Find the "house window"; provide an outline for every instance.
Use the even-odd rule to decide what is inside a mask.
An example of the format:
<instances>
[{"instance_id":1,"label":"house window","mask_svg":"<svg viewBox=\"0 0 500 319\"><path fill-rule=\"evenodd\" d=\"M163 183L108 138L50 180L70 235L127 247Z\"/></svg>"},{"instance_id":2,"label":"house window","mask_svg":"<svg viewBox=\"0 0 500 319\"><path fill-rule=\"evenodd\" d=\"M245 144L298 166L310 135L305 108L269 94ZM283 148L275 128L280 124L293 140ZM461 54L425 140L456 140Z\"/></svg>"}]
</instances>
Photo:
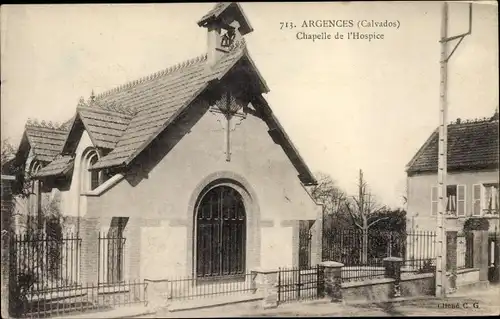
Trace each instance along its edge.
<instances>
[{"instance_id":1,"label":"house window","mask_svg":"<svg viewBox=\"0 0 500 319\"><path fill-rule=\"evenodd\" d=\"M102 184L102 172L95 170L89 170L98 160L99 156L98 152L94 149L91 148L85 151L82 158L82 191L91 191L95 189Z\"/></svg>"},{"instance_id":2,"label":"house window","mask_svg":"<svg viewBox=\"0 0 500 319\"><path fill-rule=\"evenodd\" d=\"M30 206L28 213L27 219L27 223L28 229L33 229L34 226L42 227L43 225L41 210L41 196L40 181L35 179L31 179L29 192L30 192L29 200ZM42 168L42 164L38 160L34 160L29 164L28 177L29 178L35 174Z\"/></svg>"},{"instance_id":3,"label":"house window","mask_svg":"<svg viewBox=\"0 0 500 319\"><path fill-rule=\"evenodd\" d=\"M211 189L203 195L196 211L196 274L199 278L219 276L227 276L244 274L245 268L245 244L246 230L245 232L246 216L243 200L240 194L233 188L226 186L218 186Z\"/></svg>"},{"instance_id":4,"label":"house window","mask_svg":"<svg viewBox=\"0 0 500 319\"><path fill-rule=\"evenodd\" d=\"M100 241L99 248L100 253L99 254L99 283L105 283L110 284L122 282L124 279L125 247L125 243L124 230L129 218L127 217L113 217L109 229L107 233L100 235L99 240Z\"/></svg>"},{"instance_id":5,"label":"house window","mask_svg":"<svg viewBox=\"0 0 500 319\"><path fill-rule=\"evenodd\" d=\"M498 214L499 210L499 189L498 184L492 183L486 184L477 184L473 185L473 215L478 216L482 214Z\"/></svg>"},{"instance_id":6,"label":"house window","mask_svg":"<svg viewBox=\"0 0 500 319\"><path fill-rule=\"evenodd\" d=\"M458 216L466 216L466 196L465 185L447 185L446 190L446 213ZM431 194L431 211L432 215L436 215L438 211L438 205L439 201L438 194L438 186L433 186Z\"/></svg>"}]
</instances>

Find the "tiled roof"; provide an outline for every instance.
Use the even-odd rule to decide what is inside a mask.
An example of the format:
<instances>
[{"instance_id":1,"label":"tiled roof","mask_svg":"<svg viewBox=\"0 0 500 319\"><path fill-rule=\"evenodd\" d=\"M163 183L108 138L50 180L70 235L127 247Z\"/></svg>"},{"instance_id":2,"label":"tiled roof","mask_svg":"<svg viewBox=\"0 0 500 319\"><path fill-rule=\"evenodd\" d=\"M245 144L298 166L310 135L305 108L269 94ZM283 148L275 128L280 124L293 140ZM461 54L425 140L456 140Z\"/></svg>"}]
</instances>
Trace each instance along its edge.
<instances>
[{"instance_id":1,"label":"tiled roof","mask_svg":"<svg viewBox=\"0 0 500 319\"><path fill-rule=\"evenodd\" d=\"M100 102L115 103L126 109L134 108L137 113L133 118L114 148L110 153L99 160L92 168L96 169L127 164L153 139L191 102L206 88L211 80L222 77L247 51L243 40L212 67L208 67L206 55L187 61L176 66L147 77L98 96L96 101Z\"/></svg>"},{"instance_id":2,"label":"tiled roof","mask_svg":"<svg viewBox=\"0 0 500 319\"><path fill-rule=\"evenodd\" d=\"M498 167L499 163L499 137L498 120L486 119L485 120L462 122L455 123L448 125L448 139L447 170L472 170L486 168ZM434 131L426 142L417 153L407 167L408 174L422 172L433 172L437 171L438 163L438 130Z\"/></svg>"},{"instance_id":3,"label":"tiled roof","mask_svg":"<svg viewBox=\"0 0 500 319\"><path fill-rule=\"evenodd\" d=\"M55 127L49 124L41 123L28 122L25 128L25 133L30 145L33 150L36 159L42 161L49 162L60 153L68 132L64 127Z\"/></svg>"},{"instance_id":4,"label":"tiled roof","mask_svg":"<svg viewBox=\"0 0 500 319\"><path fill-rule=\"evenodd\" d=\"M217 17L219 15L228 7L233 3L229 2L218 2L212 9L199 20L198 24L201 24L207 20L213 17Z\"/></svg>"},{"instance_id":5,"label":"tiled roof","mask_svg":"<svg viewBox=\"0 0 500 319\"><path fill-rule=\"evenodd\" d=\"M56 158L46 166L42 168L35 174L33 174L33 177L39 177L54 176L63 175L69 172L73 167L74 161L73 157L69 156L59 156Z\"/></svg>"},{"instance_id":6,"label":"tiled roof","mask_svg":"<svg viewBox=\"0 0 500 319\"><path fill-rule=\"evenodd\" d=\"M130 122L133 117L132 115L109 110L98 107L78 107L77 112L93 142L96 147L112 149L116 146L116 144L125 131Z\"/></svg>"}]
</instances>

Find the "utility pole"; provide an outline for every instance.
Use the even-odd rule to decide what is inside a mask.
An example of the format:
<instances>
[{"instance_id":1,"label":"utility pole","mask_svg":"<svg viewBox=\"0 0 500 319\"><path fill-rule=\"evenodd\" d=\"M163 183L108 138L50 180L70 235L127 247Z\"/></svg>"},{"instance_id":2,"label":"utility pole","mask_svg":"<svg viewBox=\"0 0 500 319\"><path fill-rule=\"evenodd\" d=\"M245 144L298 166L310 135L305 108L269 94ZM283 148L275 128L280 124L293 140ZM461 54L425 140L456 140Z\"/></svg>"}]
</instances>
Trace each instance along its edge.
<instances>
[{"instance_id":1,"label":"utility pole","mask_svg":"<svg viewBox=\"0 0 500 319\"><path fill-rule=\"evenodd\" d=\"M436 297L446 297L446 252L445 233L446 229L445 220L445 213L447 202L447 185L446 181L447 171L447 114L448 116L447 93L448 61L462 41L466 36L471 34L472 24L472 3L469 3L469 31L459 35L448 37L448 3L443 1L442 8L441 35L440 44L441 44L440 67L440 104L439 116L438 171L438 197L437 234L436 283ZM458 39L459 40L448 56L448 42Z\"/></svg>"}]
</instances>

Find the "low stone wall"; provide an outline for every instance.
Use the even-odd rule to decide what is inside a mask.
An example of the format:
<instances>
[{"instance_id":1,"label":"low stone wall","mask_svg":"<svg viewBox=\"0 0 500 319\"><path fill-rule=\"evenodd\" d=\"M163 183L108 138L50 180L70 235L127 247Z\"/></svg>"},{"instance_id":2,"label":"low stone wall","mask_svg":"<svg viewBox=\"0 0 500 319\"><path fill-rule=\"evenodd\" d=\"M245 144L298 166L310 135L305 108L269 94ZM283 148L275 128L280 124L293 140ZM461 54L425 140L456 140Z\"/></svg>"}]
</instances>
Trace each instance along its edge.
<instances>
[{"instance_id":1,"label":"low stone wall","mask_svg":"<svg viewBox=\"0 0 500 319\"><path fill-rule=\"evenodd\" d=\"M423 274L409 274L402 277L400 285L401 289L401 296L403 297L430 296L435 295L435 273L425 273Z\"/></svg>"},{"instance_id":2,"label":"low stone wall","mask_svg":"<svg viewBox=\"0 0 500 319\"><path fill-rule=\"evenodd\" d=\"M479 280L480 270L476 268L470 268L466 269L461 269L457 270L457 280L456 278L457 287L462 287L460 286L468 285L474 283L479 282Z\"/></svg>"},{"instance_id":3,"label":"low stone wall","mask_svg":"<svg viewBox=\"0 0 500 319\"><path fill-rule=\"evenodd\" d=\"M343 299L348 302L351 301L371 301L375 302L382 301L386 301L392 299L390 296L394 286L395 280L390 278L379 279L367 280L359 282L342 283L342 289ZM433 273L427 274L407 274L401 277L400 285L401 297L410 297L434 295L435 289L435 277Z\"/></svg>"},{"instance_id":4,"label":"low stone wall","mask_svg":"<svg viewBox=\"0 0 500 319\"><path fill-rule=\"evenodd\" d=\"M365 281L344 283L342 285L342 296L345 301L384 301L388 300L394 284L395 280L388 278L381 278L383 279L363 280Z\"/></svg>"}]
</instances>

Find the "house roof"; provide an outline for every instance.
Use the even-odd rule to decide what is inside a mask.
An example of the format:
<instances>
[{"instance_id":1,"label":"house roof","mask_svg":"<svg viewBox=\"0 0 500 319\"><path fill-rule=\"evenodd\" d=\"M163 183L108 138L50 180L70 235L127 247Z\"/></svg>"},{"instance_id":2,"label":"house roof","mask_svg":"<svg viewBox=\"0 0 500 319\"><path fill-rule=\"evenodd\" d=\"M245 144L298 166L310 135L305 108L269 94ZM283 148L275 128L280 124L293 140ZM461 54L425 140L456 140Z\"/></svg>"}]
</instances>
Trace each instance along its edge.
<instances>
[{"instance_id":1,"label":"house roof","mask_svg":"<svg viewBox=\"0 0 500 319\"><path fill-rule=\"evenodd\" d=\"M51 162L46 166L40 169L37 173L33 174L33 177L37 178L51 176L57 176L66 174L73 169L74 162L74 158L70 156L65 156L59 155Z\"/></svg>"},{"instance_id":2,"label":"house roof","mask_svg":"<svg viewBox=\"0 0 500 319\"><path fill-rule=\"evenodd\" d=\"M113 149L132 119L135 111L115 107L113 104L105 103L87 103L80 101L76 114L69 125L69 133L63 147L63 152L68 152L69 146L74 139L74 134L82 134L76 127L80 121L88 133L93 143L93 145L100 148Z\"/></svg>"},{"instance_id":3,"label":"house roof","mask_svg":"<svg viewBox=\"0 0 500 319\"><path fill-rule=\"evenodd\" d=\"M53 125L51 122L47 123L43 122L39 123L30 121L26 125L22 143L27 140L30 146L33 150L33 154L38 161L49 162L57 156L61 151L68 132L66 127Z\"/></svg>"},{"instance_id":4,"label":"house roof","mask_svg":"<svg viewBox=\"0 0 500 319\"><path fill-rule=\"evenodd\" d=\"M458 121L448 125L448 143L447 166L448 170L473 170L491 168L498 168L499 162L499 154L498 119L493 118L464 122ZM408 174L412 174L422 172L436 172L438 167L438 142L439 134L437 129L436 129L408 164L406 170Z\"/></svg>"}]
</instances>

